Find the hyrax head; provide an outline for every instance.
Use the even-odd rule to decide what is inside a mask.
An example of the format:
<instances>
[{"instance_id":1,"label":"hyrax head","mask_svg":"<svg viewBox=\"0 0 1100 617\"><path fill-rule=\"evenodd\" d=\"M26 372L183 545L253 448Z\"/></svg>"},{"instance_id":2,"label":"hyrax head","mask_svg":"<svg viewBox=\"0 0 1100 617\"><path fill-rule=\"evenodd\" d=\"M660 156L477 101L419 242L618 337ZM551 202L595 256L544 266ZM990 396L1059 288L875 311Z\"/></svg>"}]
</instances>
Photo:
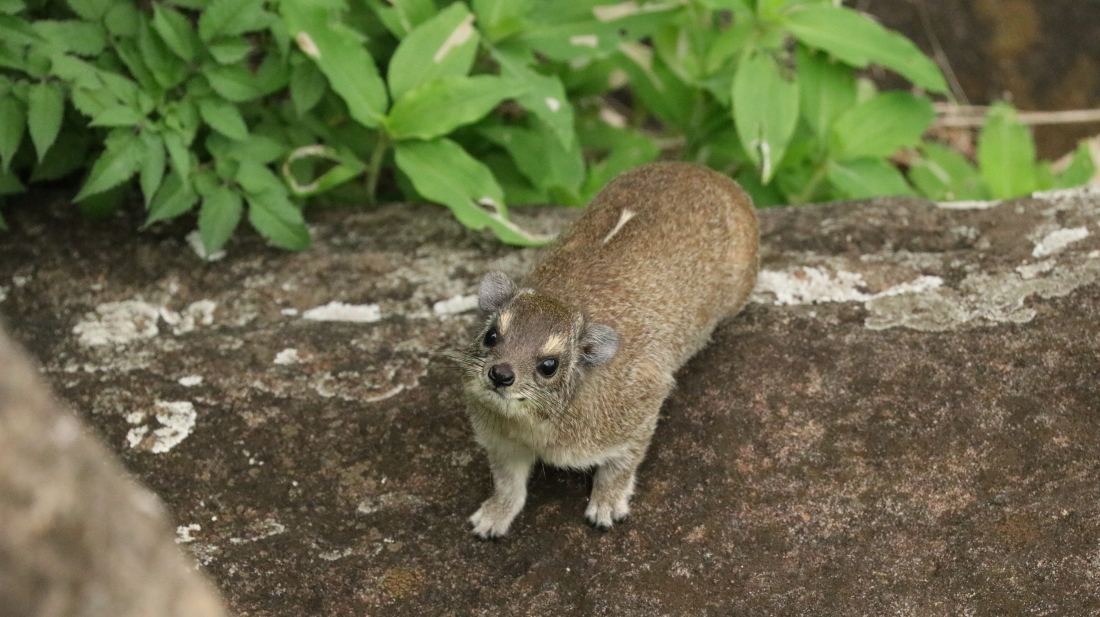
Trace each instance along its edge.
<instances>
[{"instance_id":1,"label":"hyrax head","mask_svg":"<svg viewBox=\"0 0 1100 617\"><path fill-rule=\"evenodd\" d=\"M533 413L550 414L565 407L589 370L611 360L619 347L619 336L610 326L591 322L578 310L556 299L528 289L518 289L508 276L499 272L491 272L482 279L477 303L488 319L477 339L467 348L465 357L466 387L470 395L504 413Z\"/></svg>"}]
</instances>

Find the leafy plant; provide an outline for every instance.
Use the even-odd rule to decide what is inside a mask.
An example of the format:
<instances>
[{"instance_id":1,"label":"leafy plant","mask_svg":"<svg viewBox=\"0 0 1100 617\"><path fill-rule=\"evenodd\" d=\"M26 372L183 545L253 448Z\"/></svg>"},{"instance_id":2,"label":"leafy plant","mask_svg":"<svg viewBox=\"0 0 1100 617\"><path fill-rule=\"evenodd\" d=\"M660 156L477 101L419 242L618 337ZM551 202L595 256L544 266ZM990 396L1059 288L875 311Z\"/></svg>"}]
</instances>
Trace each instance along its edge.
<instances>
[{"instance_id":1,"label":"leafy plant","mask_svg":"<svg viewBox=\"0 0 1100 617\"><path fill-rule=\"evenodd\" d=\"M444 203L465 226L492 230L502 241L523 245L546 241L509 221L507 204L542 202L582 205L615 174L665 154L710 165L737 177L760 205L932 190L934 177L962 187L973 184L964 162L927 143L908 180L887 158L917 144L934 116L927 93L946 89L938 69L906 39L832 0L573 0L553 3L530 0L359 0L162 0L139 4L109 0L0 0L0 195L21 191L26 183L86 173L76 201L87 214L107 214L135 184L144 198L147 225L197 211L198 228L208 255L223 245L243 219L276 246L301 250L310 240L301 209L306 199L328 194L364 201L397 197ZM917 91L880 93L856 71L878 64L911 80ZM991 137L988 159L1016 139L1007 128L1000 143ZM982 186L997 185L982 162ZM1035 183L1054 176L1035 168Z\"/></svg>"}]
</instances>

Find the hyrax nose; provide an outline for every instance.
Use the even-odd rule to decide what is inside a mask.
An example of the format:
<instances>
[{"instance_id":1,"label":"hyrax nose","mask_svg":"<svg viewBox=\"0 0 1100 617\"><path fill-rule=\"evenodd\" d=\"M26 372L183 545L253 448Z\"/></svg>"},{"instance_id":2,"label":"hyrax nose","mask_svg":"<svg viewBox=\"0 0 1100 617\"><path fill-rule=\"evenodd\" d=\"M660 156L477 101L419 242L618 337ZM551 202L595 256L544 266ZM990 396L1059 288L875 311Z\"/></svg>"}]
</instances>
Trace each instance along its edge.
<instances>
[{"instance_id":1,"label":"hyrax nose","mask_svg":"<svg viewBox=\"0 0 1100 617\"><path fill-rule=\"evenodd\" d=\"M506 387L512 385L515 379L513 371L510 365L505 363L493 366L488 370L488 376L492 383L497 387Z\"/></svg>"}]
</instances>

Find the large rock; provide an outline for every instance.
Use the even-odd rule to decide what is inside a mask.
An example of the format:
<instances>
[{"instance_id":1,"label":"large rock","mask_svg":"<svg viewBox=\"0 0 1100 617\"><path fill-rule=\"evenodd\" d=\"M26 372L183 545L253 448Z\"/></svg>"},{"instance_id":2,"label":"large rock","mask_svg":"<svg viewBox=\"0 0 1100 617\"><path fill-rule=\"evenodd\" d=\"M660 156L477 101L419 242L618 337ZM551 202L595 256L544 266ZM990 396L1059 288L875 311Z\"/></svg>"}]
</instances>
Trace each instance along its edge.
<instances>
[{"instance_id":1,"label":"large rock","mask_svg":"<svg viewBox=\"0 0 1100 617\"><path fill-rule=\"evenodd\" d=\"M297 255L266 249L256 237L234 240L224 261L202 263L172 229L133 235L132 220L97 226L40 212L6 211L15 229L0 245L0 312L41 361L50 382L175 513L183 540L240 615L831 615L1090 614L1100 610L1100 363L1096 351L1100 336L1100 193L1072 191L1001 203L944 207L918 200L888 199L763 212L764 270L756 302L717 332L713 343L682 370L643 468L630 520L603 534L582 522L589 477L548 468L535 472L527 506L505 540L488 544L471 537L464 520L489 493L488 468L467 427L448 350L462 344L478 317L467 310L480 275L493 267L521 277L537 253L505 248L457 226L444 211L423 206L311 213L315 248ZM575 212L543 209L527 220L532 226L558 227Z\"/></svg>"}]
</instances>

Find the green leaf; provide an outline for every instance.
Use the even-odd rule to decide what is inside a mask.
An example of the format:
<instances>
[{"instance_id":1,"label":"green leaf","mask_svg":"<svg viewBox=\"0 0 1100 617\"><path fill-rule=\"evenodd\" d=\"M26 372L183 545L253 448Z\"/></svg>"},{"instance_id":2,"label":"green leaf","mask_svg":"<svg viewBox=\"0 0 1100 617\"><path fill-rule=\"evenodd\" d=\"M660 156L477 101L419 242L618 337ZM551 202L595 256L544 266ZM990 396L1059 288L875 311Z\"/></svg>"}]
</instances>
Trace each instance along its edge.
<instances>
[{"instance_id":1,"label":"green leaf","mask_svg":"<svg viewBox=\"0 0 1100 617\"><path fill-rule=\"evenodd\" d=\"M128 129L117 129L107 138L105 150L92 166L88 179L74 199L77 203L85 198L108 190L126 181L137 171L144 149L138 136Z\"/></svg>"},{"instance_id":2,"label":"green leaf","mask_svg":"<svg viewBox=\"0 0 1100 617\"><path fill-rule=\"evenodd\" d=\"M170 131L163 134L163 138L164 144L168 152L172 167L181 178L189 178L191 169L191 153L186 142L178 132Z\"/></svg>"},{"instance_id":3,"label":"green leaf","mask_svg":"<svg viewBox=\"0 0 1100 617\"><path fill-rule=\"evenodd\" d=\"M141 15L138 9L133 3L123 2L112 2L112 6L103 17L103 23L109 33L116 37L129 39L136 36L139 22Z\"/></svg>"},{"instance_id":4,"label":"green leaf","mask_svg":"<svg viewBox=\"0 0 1100 617\"><path fill-rule=\"evenodd\" d=\"M826 54L812 51L800 45L797 52L801 113L815 133L820 142L826 143L834 122L841 114L854 106L856 102L856 83L854 73L850 67L830 59Z\"/></svg>"},{"instance_id":5,"label":"green leaf","mask_svg":"<svg viewBox=\"0 0 1100 617\"><path fill-rule=\"evenodd\" d=\"M166 151L162 137L150 131L142 131L141 138L144 149L144 154L139 173L139 184L147 206L159 187L164 176L166 168Z\"/></svg>"},{"instance_id":6,"label":"green leaf","mask_svg":"<svg viewBox=\"0 0 1100 617\"><path fill-rule=\"evenodd\" d=\"M327 191L362 174L366 168L365 164L361 161L349 150L338 151L329 147L317 145L300 147L291 153L282 169L284 179L289 186L291 193L297 196L307 196ZM319 159L336 163L323 173L303 186L291 171L291 167L297 160Z\"/></svg>"},{"instance_id":7,"label":"green leaf","mask_svg":"<svg viewBox=\"0 0 1100 617\"><path fill-rule=\"evenodd\" d=\"M391 97L396 101L412 89L442 77L466 76L472 64L477 50L479 37L473 25L474 17L462 3L454 3L429 20L412 30L399 44L390 62L387 76Z\"/></svg>"},{"instance_id":8,"label":"green leaf","mask_svg":"<svg viewBox=\"0 0 1100 617\"><path fill-rule=\"evenodd\" d=\"M92 144L92 131L62 131L58 136L52 147L48 150L43 161L36 166L31 176L31 181L54 180L63 178L77 170L85 167Z\"/></svg>"},{"instance_id":9,"label":"green leaf","mask_svg":"<svg viewBox=\"0 0 1100 617\"><path fill-rule=\"evenodd\" d=\"M2 0L0 3L0 13L11 14L15 14L25 9L26 6L24 0Z\"/></svg>"},{"instance_id":10,"label":"green leaf","mask_svg":"<svg viewBox=\"0 0 1100 617\"><path fill-rule=\"evenodd\" d=\"M213 0L201 14L198 23L198 31L200 39L204 42L208 42L218 36L231 36L262 29L265 23L265 17L262 0Z\"/></svg>"},{"instance_id":11,"label":"green leaf","mask_svg":"<svg viewBox=\"0 0 1100 617\"><path fill-rule=\"evenodd\" d=\"M1093 159L1087 142L1081 142L1067 168L1055 177L1055 185L1059 188L1069 188L1084 185L1092 179L1096 172L1096 165Z\"/></svg>"},{"instance_id":12,"label":"green leaf","mask_svg":"<svg viewBox=\"0 0 1100 617\"><path fill-rule=\"evenodd\" d=\"M519 169L537 189L543 192L561 188L572 197L573 206L580 201L578 191L585 178L585 165L580 147L575 143L572 148L566 149L549 128L543 125L533 128L504 126L486 127L480 133L507 151Z\"/></svg>"},{"instance_id":13,"label":"green leaf","mask_svg":"<svg viewBox=\"0 0 1100 617\"><path fill-rule=\"evenodd\" d=\"M516 97L516 102L552 129L564 147L571 148L576 142L575 117L574 110L561 79L556 75L543 75L527 67L521 55L509 53L500 49L493 49L493 57L500 65L502 75L521 82L527 87L526 91Z\"/></svg>"},{"instance_id":14,"label":"green leaf","mask_svg":"<svg viewBox=\"0 0 1100 617\"><path fill-rule=\"evenodd\" d=\"M256 230L276 246L292 250L303 250L310 245L310 236L301 213L287 198L284 193L276 191L265 191L260 193L248 193L246 197L249 204L249 221Z\"/></svg>"},{"instance_id":15,"label":"green leaf","mask_svg":"<svg viewBox=\"0 0 1100 617\"><path fill-rule=\"evenodd\" d=\"M402 39L413 29L437 14L438 10L432 0L389 0L385 2L381 0L366 0L366 3L390 32L398 39Z\"/></svg>"},{"instance_id":16,"label":"green leaf","mask_svg":"<svg viewBox=\"0 0 1100 617\"><path fill-rule=\"evenodd\" d=\"M247 138L248 134L248 128L236 105L217 98L208 98L198 101L199 112L204 121L215 130L229 138L239 140Z\"/></svg>"},{"instance_id":17,"label":"green leaf","mask_svg":"<svg viewBox=\"0 0 1100 617\"><path fill-rule=\"evenodd\" d=\"M238 193L219 185L214 185L203 191L201 207L198 222L199 229L206 255L211 255L220 249L231 236L238 225L242 216L243 208L243 199Z\"/></svg>"},{"instance_id":18,"label":"green leaf","mask_svg":"<svg viewBox=\"0 0 1100 617\"><path fill-rule=\"evenodd\" d=\"M978 135L977 157L981 174L994 199L1004 199L1028 194L1038 189L1038 179L1036 173L1036 149L1030 130L1018 120L1015 109L1007 103L997 103L989 108L984 126Z\"/></svg>"},{"instance_id":19,"label":"green leaf","mask_svg":"<svg viewBox=\"0 0 1100 617\"><path fill-rule=\"evenodd\" d=\"M137 32L137 48L141 58L158 83L165 89L173 88L185 79L189 71L186 62L175 55L155 32L149 24L149 20L144 14L140 14Z\"/></svg>"},{"instance_id":20,"label":"green leaf","mask_svg":"<svg viewBox=\"0 0 1100 617\"><path fill-rule=\"evenodd\" d=\"M920 148L922 155L910 164L909 179L922 195L934 200L952 201L959 200L984 200L988 197L977 168L958 152L933 142L924 142Z\"/></svg>"},{"instance_id":21,"label":"green leaf","mask_svg":"<svg viewBox=\"0 0 1100 617\"><path fill-rule=\"evenodd\" d=\"M811 47L823 50L856 67L863 68L873 61L898 73L920 87L933 92L943 92L947 90L946 82L938 67L911 42L899 33L888 30L856 11L842 6L833 6L807 3L788 13L783 24L799 41Z\"/></svg>"},{"instance_id":22,"label":"green leaf","mask_svg":"<svg viewBox=\"0 0 1100 617\"><path fill-rule=\"evenodd\" d=\"M165 8L166 4L154 3L153 27L167 46L179 57L184 60L190 62L194 60L201 45L195 32L186 16L171 8Z\"/></svg>"},{"instance_id":23,"label":"green leaf","mask_svg":"<svg viewBox=\"0 0 1100 617\"><path fill-rule=\"evenodd\" d=\"M208 50L214 58L220 64L232 64L245 58L252 51L253 47L251 43L245 38L236 37L221 40L208 45Z\"/></svg>"},{"instance_id":24,"label":"green leaf","mask_svg":"<svg viewBox=\"0 0 1100 617\"><path fill-rule=\"evenodd\" d=\"M12 93L5 96L0 96L0 118L4 118L0 125L0 172L5 173L9 171L12 159L19 147L26 129L27 118L24 103L16 98Z\"/></svg>"},{"instance_id":25,"label":"green leaf","mask_svg":"<svg viewBox=\"0 0 1100 617\"><path fill-rule=\"evenodd\" d=\"M472 157L456 143L445 138L430 141L403 141L395 144L395 159L397 166L412 182L417 192L427 199L446 205L464 226L477 230L490 227L499 238L506 243L524 246L543 244L550 238L526 232L507 220L503 199L503 192L487 166Z\"/></svg>"},{"instance_id":26,"label":"green leaf","mask_svg":"<svg viewBox=\"0 0 1100 617\"><path fill-rule=\"evenodd\" d=\"M495 108L502 100L513 97L525 91L526 87L522 82L505 78L484 75L473 77L455 76L437 79L413 89L395 103L388 119L389 132L394 139L416 138L425 140L448 134L456 128L479 120Z\"/></svg>"},{"instance_id":27,"label":"green leaf","mask_svg":"<svg viewBox=\"0 0 1100 617\"><path fill-rule=\"evenodd\" d=\"M206 64L203 68L203 73L209 82L211 87L219 94L226 99L233 102L241 102L248 101L264 94L258 85L255 75L241 63L230 65Z\"/></svg>"},{"instance_id":28,"label":"green leaf","mask_svg":"<svg viewBox=\"0 0 1100 617\"><path fill-rule=\"evenodd\" d=\"M839 191L848 198L859 199L890 195L914 195L914 192L898 169L884 160L871 158L864 158L840 162L831 162L828 169L828 178Z\"/></svg>"},{"instance_id":29,"label":"green leaf","mask_svg":"<svg viewBox=\"0 0 1100 617\"><path fill-rule=\"evenodd\" d=\"M89 126L117 127L122 126L135 126L140 124L145 120L145 116L128 106L124 105L118 105L110 107L95 115Z\"/></svg>"},{"instance_id":30,"label":"green leaf","mask_svg":"<svg viewBox=\"0 0 1100 617\"><path fill-rule=\"evenodd\" d=\"M732 95L734 120L742 143L753 162L760 168L762 183L769 183L783 157L797 124L799 109L799 84L795 79L789 80L784 77L774 57L766 53L742 56L734 81Z\"/></svg>"},{"instance_id":31,"label":"green leaf","mask_svg":"<svg viewBox=\"0 0 1100 617\"><path fill-rule=\"evenodd\" d=\"M49 149L54 144L61 127L64 108L64 96L59 85L53 82L39 82L31 86L28 95L28 113L27 122L31 138L38 155L38 161L41 162Z\"/></svg>"},{"instance_id":32,"label":"green leaf","mask_svg":"<svg viewBox=\"0 0 1100 617\"><path fill-rule=\"evenodd\" d=\"M307 0L284 0L279 6L287 26L304 53L315 61L334 89L344 100L352 117L365 127L372 128L379 126L388 105L386 89L372 57L362 44L359 35L341 22L338 15L323 5Z\"/></svg>"},{"instance_id":33,"label":"green leaf","mask_svg":"<svg viewBox=\"0 0 1100 617\"><path fill-rule=\"evenodd\" d=\"M534 4L534 0L473 0L472 4L480 30L486 34L491 41L496 41L509 35L522 30L524 25L522 19Z\"/></svg>"},{"instance_id":34,"label":"green leaf","mask_svg":"<svg viewBox=\"0 0 1100 617\"><path fill-rule=\"evenodd\" d=\"M842 114L834 123L832 149L836 160L853 159L864 157L889 157L901 148L915 145L934 119L935 114L930 100L900 91L893 91L876 95Z\"/></svg>"},{"instance_id":35,"label":"green leaf","mask_svg":"<svg viewBox=\"0 0 1100 617\"><path fill-rule=\"evenodd\" d=\"M683 130L688 130L695 102L693 88L684 83L671 71L660 57L655 55L649 47L639 44L629 43L621 45L621 54L616 56L619 66L628 76L634 94L638 97L645 107L661 120Z\"/></svg>"},{"instance_id":36,"label":"green leaf","mask_svg":"<svg viewBox=\"0 0 1100 617\"><path fill-rule=\"evenodd\" d=\"M24 20L10 15L0 14L0 41L4 41L8 45L15 47L40 44L44 42L43 38Z\"/></svg>"},{"instance_id":37,"label":"green leaf","mask_svg":"<svg viewBox=\"0 0 1100 617\"><path fill-rule=\"evenodd\" d=\"M0 173L0 196L20 193L25 191L26 188L15 174L9 171L5 173Z\"/></svg>"},{"instance_id":38,"label":"green leaf","mask_svg":"<svg viewBox=\"0 0 1100 617\"><path fill-rule=\"evenodd\" d=\"M290 80L290 93L297 113L300 117L317 105L323 97L328 85L323 73L317 67L315 63L307 60L296 63L292 65Z\"/></svg>"},{"instance_id":39,"label":"green leaf","mask_svg":"<svg viewBox=\"0 0 1100 617\"><path fill-rule=\"evenodd\" d=\"M103 18L115 3L115 0L66 0L69 7L78 15L90 21L97 21Z\"/></svg>"},{"instance_id":40,"label":"green leaf","mask_svg":"<svg viewBox=\"0 0 1100 617\"><path fill-rule=\"evenodd\" d=\"M47 43L53 52L69 52L82 56L97 56L102 52L106 44L104 29L97 24L79 20L67 20L63 21L47 20L38 20L33 23L32 27Z\"/></svg>"},{"instance_id":41,"label":"green leaf","mask_svg":"<svg viewBox=\"0 0 1100 617\"><path fill-rule=\"evenodd\" d=\"M581 189L581 201L587 201L615 177L628 169L657 160L660 154L660 150L652 139L631 130L614 128L600 122L610 136L609 153L605 158L591 164L587 177ZM735 144L737 139L731 138Z\"/></svg>"},{"instance_id":42,"label":"green leaf","mask_svg":"<svg viewBox=\"0 0 1100 617\"><path fill-rule=\"evenodd\" d=\"M247 193L280 192L287 193L287 187L268 167L254 160L245 159L240 161L240 166L235 179Z\"/></svg>"},{"instance_id":43,"label":"green leaf","mask_svg":"<svg viewBox=\"0 0 1100 617\"><path fill-rule=\"evenodd\" d=\"M166 177L150 202L148 208L148 213L144 226L146 227L158 221L174 218L190 210L198 202L198 196L194 191L189 182L185 182L174 170Z\"/></svg>"}]
</instances>

